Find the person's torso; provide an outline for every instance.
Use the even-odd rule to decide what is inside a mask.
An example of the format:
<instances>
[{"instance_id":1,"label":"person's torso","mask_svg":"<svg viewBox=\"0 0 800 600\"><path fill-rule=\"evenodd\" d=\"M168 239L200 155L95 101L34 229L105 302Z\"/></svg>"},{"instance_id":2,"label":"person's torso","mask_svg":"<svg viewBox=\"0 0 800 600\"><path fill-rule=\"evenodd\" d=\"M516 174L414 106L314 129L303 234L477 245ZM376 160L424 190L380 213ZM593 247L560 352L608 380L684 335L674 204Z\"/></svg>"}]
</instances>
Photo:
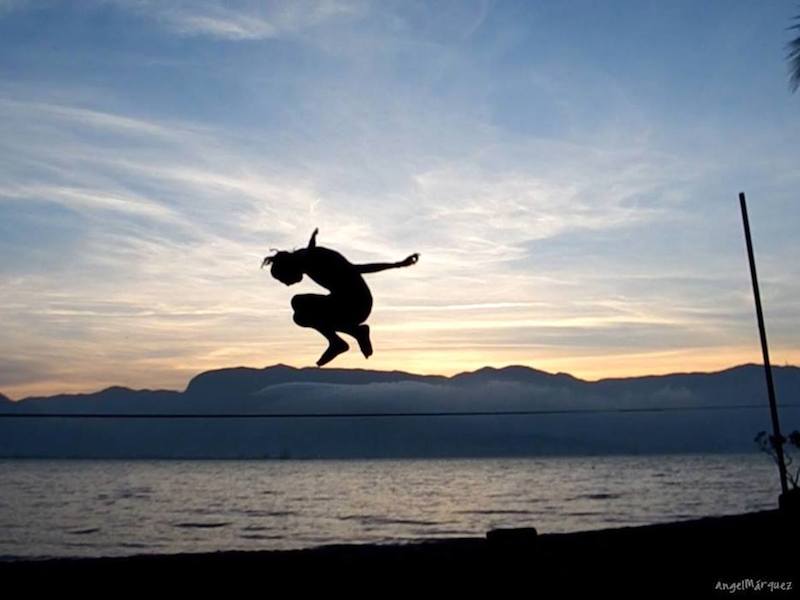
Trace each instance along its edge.
<instances>
[{"instance_id":1,"label":"person's torso","mask_svg":"<svg viewBox=\"0 0 800 600\"><path fill-rule=\"evenodd\" d=\"M371 295L368 287L363 277L357 270L344 256L337 252L323 247L315 247L302 250L303 258L304 272L319 285L329 290L331 294L352 296L371 301Z\"/></svg>"}]
</instances>

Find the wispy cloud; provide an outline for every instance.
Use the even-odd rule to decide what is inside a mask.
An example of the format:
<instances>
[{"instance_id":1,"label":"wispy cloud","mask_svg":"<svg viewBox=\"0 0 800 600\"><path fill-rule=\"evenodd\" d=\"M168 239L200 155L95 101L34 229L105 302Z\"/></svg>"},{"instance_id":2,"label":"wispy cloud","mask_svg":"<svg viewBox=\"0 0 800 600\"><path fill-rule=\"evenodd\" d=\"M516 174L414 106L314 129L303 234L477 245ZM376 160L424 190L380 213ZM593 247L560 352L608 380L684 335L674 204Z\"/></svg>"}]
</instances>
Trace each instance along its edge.
<instances>
[{"instance_id":1,"label":"wispy cloud","mask_svg":"<svg viewBox=\"0 0 800 600\"><path fill-rule=\"evenodd\" d=\"M297 33L338 18L353 16L359 12L359 7L364 3L353 0L300 0L293 2L270 1L262 2L243 1L225 2L217 0L103 0L155 20L169 30L183 36L202 36L235 41L269 39Z\"/></svg>"},{"instance_id":2,"label":"wispy cloud","mask_svg":"<svg viewBox=\"0 0 800 600\"><path fill-rule=\"evenodd\" d=\"M112 192L96 190L43 185L45 186L25 186L9 189L0 188L0 198L49 202L55 202L74 209L91 211L98 210L107 210L144 216L159 220L171 222L177 221L174 213L167 208L145 198L116 194Z\"/></svg>"}]
</instances>

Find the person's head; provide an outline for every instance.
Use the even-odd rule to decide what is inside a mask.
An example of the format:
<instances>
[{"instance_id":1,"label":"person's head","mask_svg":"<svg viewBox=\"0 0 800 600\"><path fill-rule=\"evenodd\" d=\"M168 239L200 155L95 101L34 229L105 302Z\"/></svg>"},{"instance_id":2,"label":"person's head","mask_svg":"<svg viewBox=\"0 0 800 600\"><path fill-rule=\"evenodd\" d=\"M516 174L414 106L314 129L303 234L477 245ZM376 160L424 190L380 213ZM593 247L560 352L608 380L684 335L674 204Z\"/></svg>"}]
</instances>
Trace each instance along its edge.
<instances>
[{"instance_id":1,"label":"person's head","mask_svg":"<svg viewBox=\"0 0 800 600\"><path fill-rule=\"evenodd\" d=\"M288 286L300 282L303 278L303 272L300 258L296 252L277 251L274 255L266 257L262 264L262 268L266 265L271 265L270 271L272 276Z\"/></svg>"}]
</instances>

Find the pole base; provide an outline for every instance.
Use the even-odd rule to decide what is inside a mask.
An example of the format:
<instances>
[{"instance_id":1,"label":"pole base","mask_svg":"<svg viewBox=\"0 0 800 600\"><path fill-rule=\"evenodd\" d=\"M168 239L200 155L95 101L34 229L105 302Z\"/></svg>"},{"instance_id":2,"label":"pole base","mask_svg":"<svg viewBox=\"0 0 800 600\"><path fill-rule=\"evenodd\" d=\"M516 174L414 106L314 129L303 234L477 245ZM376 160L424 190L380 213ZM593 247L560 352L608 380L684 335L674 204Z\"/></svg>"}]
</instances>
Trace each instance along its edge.
<instances>
[{"instance_id":1,"label":"pole base","mask_svg":"<svg viewBox=\"0 0 800 600\"><path fill-rule=\"evenodd\" d=\"M782 512L795 517L800 516L800 488L795 488L779 495L779 508Z\"/></svg>"}]
</instances>

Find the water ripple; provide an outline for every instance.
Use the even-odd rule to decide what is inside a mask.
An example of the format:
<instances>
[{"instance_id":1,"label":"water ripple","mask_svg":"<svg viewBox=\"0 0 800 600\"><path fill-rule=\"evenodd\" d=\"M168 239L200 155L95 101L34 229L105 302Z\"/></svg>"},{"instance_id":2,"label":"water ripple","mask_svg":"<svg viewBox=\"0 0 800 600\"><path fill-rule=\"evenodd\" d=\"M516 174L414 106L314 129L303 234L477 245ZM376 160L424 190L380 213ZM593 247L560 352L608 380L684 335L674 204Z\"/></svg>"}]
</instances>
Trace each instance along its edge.
<instances>
[{"instance_id":1,"label":"water ripple","mask_svg":"<svg viewBox=\"0 0 800 600\"><path fill-rule=\"evenodd\" d=\"M180 528L192 528L207 529L222 528L231 525L231 523L225 522L216 523L198 522L184 522L182 523L177 523L173 524L173 527Z\"/></svg>"},{"instance_id":2,"label":"water ripple","mask_svg":"<svg viewBox=\"0 0 800 600\"><path fill-rule=\"evenodd\" d=\"M376 524L385 525L402 525L425 526L434 526L442 523L438 521L433 521L410 519L405 519L371 515L347 515L338 517L339 520L346 521L353 520L372 525Z\"/></svg>"},{"instance_id":3,"label":"water ripple","mask_svg":"<svg viewBox=\"0 0 800 600\"><path fill-rule=\"evenodd\" d=\"M72 530L67 530L66 533L72 535L88 535L100 532L102 529L95 527L93 528L78 529Z\"/></svg>"}]
</instances>

